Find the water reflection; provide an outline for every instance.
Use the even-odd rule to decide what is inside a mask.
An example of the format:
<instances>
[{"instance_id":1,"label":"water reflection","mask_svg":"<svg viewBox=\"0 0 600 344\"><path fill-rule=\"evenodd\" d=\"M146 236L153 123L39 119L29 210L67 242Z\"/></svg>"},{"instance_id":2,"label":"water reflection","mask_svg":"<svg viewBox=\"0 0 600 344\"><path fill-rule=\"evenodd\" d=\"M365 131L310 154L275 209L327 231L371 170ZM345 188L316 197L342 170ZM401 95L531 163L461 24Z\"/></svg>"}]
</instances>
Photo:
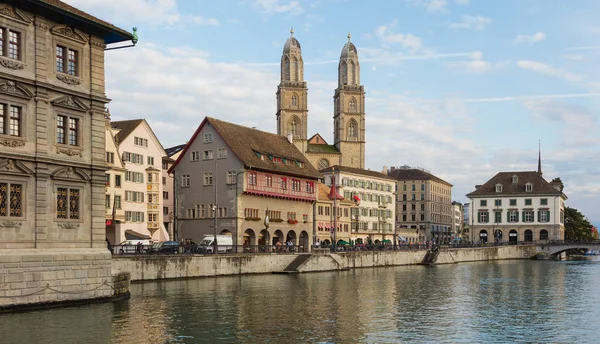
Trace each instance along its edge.
<instances>
[{"instance_id":1,"label":"water reflection","mask_svg":"<svg viewBox=\"0 0 600 344\"><path fill-rule=\"evenodd\" d=\"M5 343L312 343L473 343L550 342L555 343L596 342L600 339L591 320L600 316L600 312L594 306L600 299L596 290L600 277L600 266L596 260L559 262L549 261L509 261L424 267L420 266L369 269L290 276L268 275L144 283L132 285L132 300L111 304L103 304L19 314L0 315L0 329Z\"/></svg>"}]
</instances>

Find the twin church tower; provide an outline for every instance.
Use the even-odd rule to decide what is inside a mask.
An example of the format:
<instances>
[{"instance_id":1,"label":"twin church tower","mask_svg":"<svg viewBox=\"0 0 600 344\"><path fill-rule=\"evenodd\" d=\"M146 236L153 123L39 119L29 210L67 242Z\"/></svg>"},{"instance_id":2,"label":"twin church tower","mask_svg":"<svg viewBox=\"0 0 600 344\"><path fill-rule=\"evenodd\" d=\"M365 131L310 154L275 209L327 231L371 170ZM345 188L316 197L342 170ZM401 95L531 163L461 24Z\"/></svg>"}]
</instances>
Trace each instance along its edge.
<instances>
[{"instance_id":1,"label":"twin church tower","mask_svg":"<svg viewBox=\"0 0 600 344\"><path fill-rule=\"evenodd\" d=\"M329 145L318 133L308 138L308 91L307 84L304 78L304 65L300 44L291 29L291 36L285 43L281 60L281 80L277 92L277 134L285 136L291 136L295 145L319 171L333 165L338 165L365 169L365 95L364 88L360 83L360 66L356 47L351 43L349 34L347 43L343 46L338 67L338 86L334 94L334 145Z\"/></svg>"}]
</instances>

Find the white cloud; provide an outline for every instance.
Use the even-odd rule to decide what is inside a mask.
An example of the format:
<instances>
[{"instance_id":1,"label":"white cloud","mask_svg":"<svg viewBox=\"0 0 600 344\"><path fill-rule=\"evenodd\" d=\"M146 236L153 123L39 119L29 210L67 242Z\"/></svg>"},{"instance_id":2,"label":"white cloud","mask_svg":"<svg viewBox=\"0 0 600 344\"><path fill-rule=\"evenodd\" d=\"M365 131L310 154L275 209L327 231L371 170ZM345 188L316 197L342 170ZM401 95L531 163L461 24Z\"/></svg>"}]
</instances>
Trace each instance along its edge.
<instances>
[{"instance_id":1,"label":"white cloud","mask_svg":"<svg viewBox=\"0 0 600 344\"><path fill-rule=\"evenodd\" d=\"M464 99L461 101L472 103L495 102L520 101L528 100L559 99L582 98L596 97L600 97L600 93L581 93L577 94L557 94L535 95L528 95L512 96L498 97L478 98Z\"/></svg>"},{"instance_id":2,"label":"white cloud","mask_svg":"<svg viewBox=\"0 0 600 344\"><path fill-rule=\"evenodd\" d=\"M546 36L544 32L537 32L531 35L523 34L521 34L517 35L514 39L515 44L516 43L536 43L541 42L545 40Z\"/></svg>"},{"instance_id":3,"label":"white cloud","mask_svg":"<svg viewBox=\"0 0 600 344\"><path fill-rule=\"evenodd\" d=\"M147 24L149 26L172 25L180 21L181 17L177 7L177 0L74 0L62 0L69 4L84 11L93 13L97 16L110 22L119 23L125 23L131 25Z\"/></svg>"},{"instance_id":4,"label":"white cloud","mask_svg":"<svg viewBox=\"0 0 600 344\"><path fill-rule=\"evenodd\" d=\"M467 5L469 4L469 0L455 0L456 3L460 5Z\"/></svg>"},{"instance_id":5,"label":"white cloud","mask_svg":"<svg viewBox=\"0 0 600 344\"><path fill-rule=\"evenodd\" d=\"M562 58L564 59L576 61L581 61L585 59L586 58L582 55L563 55Z\"/></svg>"},{"instance_id":6,"label":"white cloud","mask_svg":"<svg viewBox=\"0 0 600 344\"><path fill-rule=\"evenodd\" d=\"M303 8L299 1L295 0L252 0L253 4L253 7L264 13L269 14L278 14L287 13L295 15L300 14L304 12Z\"/></svg>"},{"instance_id":7,"label":"white cloud","mask_svg":"<svg viewBox=\"0 0 600 344\"><path fill-rule=\"evenodd\" d=\"M412 51L416 51L421 49L422 45L421 38L409 33L408 34L394 33L392 29L396 26L396 22L394 22L390 25L383 25L379 26L376 30L376 36L379 37L382 42L390 44L397 44Z\"/></svg>"},{"instance_id":8,"label":"white cloud","mask_svg":"<svg viewBox=\"0 0 600 344\"><path fill-rule=\"evenodd\" d=\"M543 63L535 61L527 60L517 61L518 66L523 69L533 71L544 75L553 76L567 81L574 82L579 82L583 81L583 77L554 67L548 64Z\"/></svg>"},{"instance_id":9,"label":"white cloud","mask_svg":"<svg viewBox=\"0 0 600 344\"><path fill-rule=\"evenodd\" d=\"M507 62L493 63L484 60L481 52L477 51L472 53L468 56L470 59L466 61L461 61L448 63L449 66L456 68L464 72L472 74L482 74L490 72L503 66L507 64Z\"/></svg>"},{"instance_id":10,"label":"white cloud","mask_svg":"<svg viewBox=\"0 0 600 344\"><path fill-rule=\"evenodd\" d=\"M447 5L447 0L430 0L425 3L426 8L430 11L434 11L432 12L438 11L444 11Z\"/></svg>"},{"instance_id":11,"label":"white cloud","mask_svg":"<svg viewBox=\"0 0 600 344\"><path fill-rule=\"evenodd\" d=\"M207 18L200 16L193 16L189 19L194 23L199 25L210 26L219 26L220 24L219 20L215 18Z\"/></svg>"},{"instance_id":12,"label":"white cloud","mask_svg":"<svg viewBox=\"0 0 600 344\"><path fill-rule=\"evenodd\" d=\"M477 16L463 15L461 22L453 23L449 24L449 27L457 29L464 29L483 30L487 25L491 24L493 20L490 18L481 16Z\"/></svg>"}]
</instances>

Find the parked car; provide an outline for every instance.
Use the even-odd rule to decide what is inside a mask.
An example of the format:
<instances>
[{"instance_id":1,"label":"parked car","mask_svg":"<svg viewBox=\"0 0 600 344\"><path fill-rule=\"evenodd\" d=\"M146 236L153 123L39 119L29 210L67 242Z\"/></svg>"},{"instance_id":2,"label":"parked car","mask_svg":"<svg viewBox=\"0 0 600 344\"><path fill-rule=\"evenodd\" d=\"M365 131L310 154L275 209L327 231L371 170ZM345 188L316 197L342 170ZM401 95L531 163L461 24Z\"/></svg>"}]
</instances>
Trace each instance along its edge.
<instances>
[{"instance_id":1,"label":"parked car","mask_svg":"<svg viewBox=\"0 0 600 344\"><path fill-rule=\"evenodd\" d=\"M175 241L165 241L163 242L158 242L152 245L148 252L151 254L156 254L163 253L174 254L179 252L179 246L180 246L179 242Z\"/></svg>"}]
</instances>

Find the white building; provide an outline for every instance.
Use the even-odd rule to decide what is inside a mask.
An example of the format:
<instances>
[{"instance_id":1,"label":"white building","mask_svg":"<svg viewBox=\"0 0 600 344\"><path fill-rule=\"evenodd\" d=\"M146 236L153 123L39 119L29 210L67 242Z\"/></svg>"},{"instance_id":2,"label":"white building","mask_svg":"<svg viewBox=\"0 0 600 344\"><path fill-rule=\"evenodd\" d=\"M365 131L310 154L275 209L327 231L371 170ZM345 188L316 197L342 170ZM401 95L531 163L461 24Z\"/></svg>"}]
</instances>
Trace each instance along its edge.
<instances>
[{"instance_id":1,"label":"white building","mask_svg":"<svg viewBox=\"0 0 600 344\"><path fill-rule=\"evenodd\" d=\"M395 187L395 179L379 172L344 166L333 166L319 171L324 174L325 184L331 186L332 171L335 171L335 177L338 193L348 199L359 203L358 208L353 208L352 221L352 240L362 242L370 241L375 242L386 241L393 242L395 231L394 221L395 215L394 197Z\"/></svg>"},{"instance_id":2,"label":"white building","mask_svg":"<svg viewBox=\"0 0 600 344\"><path fill-rule=\"evenodd\" d=\"M562 192L560 183L549 183L542 177L541 168L537 171L517 172L500 172L484 184L476 186L476 190L466 195L470 200L469 214L470 224L470 242L522 242L557 240L564 240L564 209L567 196Z\"/></svg>"},{"instance_id":3,"label":"white building","mask_svg":"<svg viewBox=\"0 0 600 344\"><path fill-rule=\"evenodd\" d=\"M459 202L454 201L452 204L452 217L453 221L452 228L452 234L454 238L460 238L462 234L463 229L464 215L464 211L463 204Z\"/></svg>"},{"instance_id":4,"label":"white building","mask_svg":"<svg viewBox=\"0 0 600 344\"><path fill-rule=\"evenodd\" d=\"M113 245L129 239L150 239L159 241L168 240L169 236L163 222L163 185L161 175L162 159L167 154L147 122L143 119L111 122L114 146L107 144L107 159L112 168L106 172L107 188L106 197L107 215L112 226L107 226L107 238ZM122 217L116 217L122 212Z\"/></svg>"}]
</instances>

